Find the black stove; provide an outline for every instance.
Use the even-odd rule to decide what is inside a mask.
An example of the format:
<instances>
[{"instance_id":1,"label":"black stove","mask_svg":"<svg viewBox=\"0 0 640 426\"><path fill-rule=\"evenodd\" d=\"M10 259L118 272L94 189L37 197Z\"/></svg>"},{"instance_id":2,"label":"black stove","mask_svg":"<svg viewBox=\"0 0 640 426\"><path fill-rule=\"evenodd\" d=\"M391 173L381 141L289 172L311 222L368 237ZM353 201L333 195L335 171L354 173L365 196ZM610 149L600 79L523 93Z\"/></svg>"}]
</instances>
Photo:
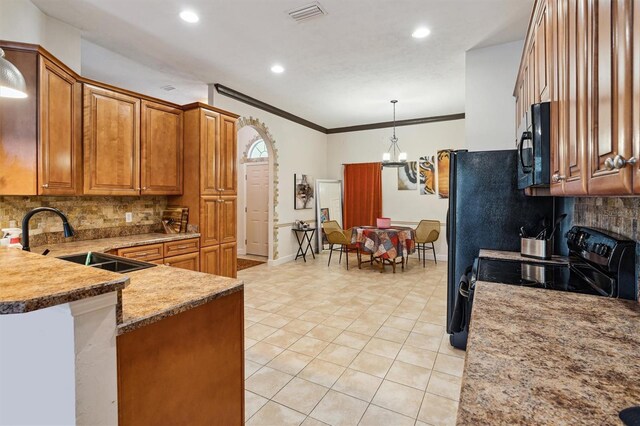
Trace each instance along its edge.
<instances>
[{"instance_id":1,"label":"black stove","mask_svg":"<svg viewBox=\"0 0 640 426\"><path fill-rule=\"evenodd\" d=\"M569 256L566 263L554 261L512 260L485 258L476 258L473 265L460 280L459 293L452 318L453 332L450 339L452 346L465 349L475 286L476 281L481 281L587 294L596 296L613 297L634 300L638 299L636 272L636 242L616 234L591 228L575 226L565 235Z\"/></svg>"},{"instance_id":2,"label":"black stove","mask_svg":"<svg viewBox=\"0 0 640 426\"><path fill-rule=\"evenodd\" d=\"M611 296L612 284L608 278L587 268L583 274L591 274L593 278L589 281L583 279L581 273L573 270L581 267L567 264L546 264L529 262L489 259L484 258L475 260L473 275L473 281L485 281L560 291L564 291L605 296ZM590 282L598 282L598 286L591 285Z\"/></svg>"},{"instance_id":3,"label":"black stove","mask_svg":"<svg viewBox=\"0 0 640 426\"><path fill-rule=\"evenodd\" d=\"M585 227L575 226L565 235L570 254L567 263L522 260L518 261L498 259L480 258L475 259L472 272L471 285L477 281L483 281L543 288L553 290L574 292L609 297L615 297L637 300L637 284L635 276L635 251L636 243L619 235Z\"/></svg>"}]
</instances>

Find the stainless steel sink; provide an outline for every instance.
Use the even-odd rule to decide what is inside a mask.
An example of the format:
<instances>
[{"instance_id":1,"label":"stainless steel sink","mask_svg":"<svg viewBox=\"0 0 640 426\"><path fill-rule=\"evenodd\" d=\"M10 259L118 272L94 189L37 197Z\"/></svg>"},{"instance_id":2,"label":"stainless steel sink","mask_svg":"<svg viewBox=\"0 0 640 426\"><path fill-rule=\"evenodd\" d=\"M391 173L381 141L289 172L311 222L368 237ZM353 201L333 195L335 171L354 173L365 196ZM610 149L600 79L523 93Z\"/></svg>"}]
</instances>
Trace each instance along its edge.
<instances>
[{"instance_id":1,"label":"stainless steel sink","mask_svg":"<svg viewBox=\"0 0 640 426\"><path fill-rule=\"evenodd\" d=\"M79 264L85 265L110 271L120 273L131 272L156 266L158 265L153 264L102 253L82 253L80 254L61 256L57 258ZM89 256L89 260L87 263L87 256Z\"/></svg>"}]
</instances>

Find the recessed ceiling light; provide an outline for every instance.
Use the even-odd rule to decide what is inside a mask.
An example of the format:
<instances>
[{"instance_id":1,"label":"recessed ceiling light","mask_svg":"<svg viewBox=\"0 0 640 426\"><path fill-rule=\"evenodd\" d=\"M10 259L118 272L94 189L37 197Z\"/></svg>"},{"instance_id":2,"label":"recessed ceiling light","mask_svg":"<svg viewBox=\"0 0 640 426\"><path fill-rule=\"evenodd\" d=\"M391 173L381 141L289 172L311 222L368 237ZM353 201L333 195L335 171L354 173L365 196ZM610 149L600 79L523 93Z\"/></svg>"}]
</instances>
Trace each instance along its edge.
<instances>
[{"instance_id":1,"label":"recessed ceiling light","mask_svg":"<svg viewBox=\"0 0 640 426\"><path fill-rule=\"evenodd\" d=\"M417 28L412 34L412 37L418 39L424 38L428 36L431 32L428 28L424 27L419 27L421 28Z\"/></svg>"},{"instance_id":2,"label":"recessed ceiling light","mask_svg":"<svg viewBox=\"0 0 640 426\"><path fill-rule=\"evenodd\" d=\"M194 12L189 10L185 10L181 12L180 13L180 18L189 23L197 23L199 20L199 16Z\"/></svg>"},{"instance_id":3,"label":"recessed ceiling light","mask_svg":"<svg viewBox=\"0 0 640 426\"><path fill-rule=\"evenodd\" d=\"M272 66L271 69L272 72L278 74L282 73L285 71L284 67L278 64L276 64Z\"/></svg>"}]
</instances>

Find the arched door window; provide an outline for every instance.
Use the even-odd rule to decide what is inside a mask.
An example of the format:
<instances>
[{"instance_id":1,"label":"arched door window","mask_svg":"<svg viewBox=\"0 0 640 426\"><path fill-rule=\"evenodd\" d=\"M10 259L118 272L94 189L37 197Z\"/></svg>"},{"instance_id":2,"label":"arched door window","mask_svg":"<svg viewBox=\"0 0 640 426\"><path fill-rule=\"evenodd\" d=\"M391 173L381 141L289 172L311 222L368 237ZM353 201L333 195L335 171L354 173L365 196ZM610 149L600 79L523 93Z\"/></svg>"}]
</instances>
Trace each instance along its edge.
<instances>
[{"instance_id":1,"label":"arched door window","mask_svg":"<svg viewBox=\"0 0 640 426\"><path fill-rule=\"evenodd\" d=\"M268 151L264 140L260 139L253 143L248 152L248 159L253 159L268 158Z\"/></svg>"}]
</instances>

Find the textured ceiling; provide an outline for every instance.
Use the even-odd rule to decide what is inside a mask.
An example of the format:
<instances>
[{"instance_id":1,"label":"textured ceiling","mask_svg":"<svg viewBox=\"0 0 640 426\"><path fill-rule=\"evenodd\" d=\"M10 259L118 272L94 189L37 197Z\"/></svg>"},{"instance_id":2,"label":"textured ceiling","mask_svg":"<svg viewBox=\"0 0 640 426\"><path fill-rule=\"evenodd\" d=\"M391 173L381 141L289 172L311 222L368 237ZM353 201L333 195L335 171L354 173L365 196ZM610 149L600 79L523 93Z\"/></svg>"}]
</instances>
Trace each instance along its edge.
<instances>
[{"instance_id":1,"label":"textured ceiling","mask_svg":"<svg viewBox=\"0 0 640 426\"><path fill-rule=\"evenodd\" d=\"M328 15L299 23L292 20L285 12L310 2L302 0L31 0L46 14L81 29L84 38L158 70L210 83L220 83L326 127L336 127L389 120L391 116L390 98L398 99L398 119L403 119L464 112L464 53L470 49L523 39L534 0L320 0ZM192 9L201 16L198 24L185 24L177 15L184 8ZM411 37L412 30L421 24L430 27L431 36L418 41ZM278 76L270 72L271 64L280 62L287 70Z\"/></svg>"}]
</instances>

